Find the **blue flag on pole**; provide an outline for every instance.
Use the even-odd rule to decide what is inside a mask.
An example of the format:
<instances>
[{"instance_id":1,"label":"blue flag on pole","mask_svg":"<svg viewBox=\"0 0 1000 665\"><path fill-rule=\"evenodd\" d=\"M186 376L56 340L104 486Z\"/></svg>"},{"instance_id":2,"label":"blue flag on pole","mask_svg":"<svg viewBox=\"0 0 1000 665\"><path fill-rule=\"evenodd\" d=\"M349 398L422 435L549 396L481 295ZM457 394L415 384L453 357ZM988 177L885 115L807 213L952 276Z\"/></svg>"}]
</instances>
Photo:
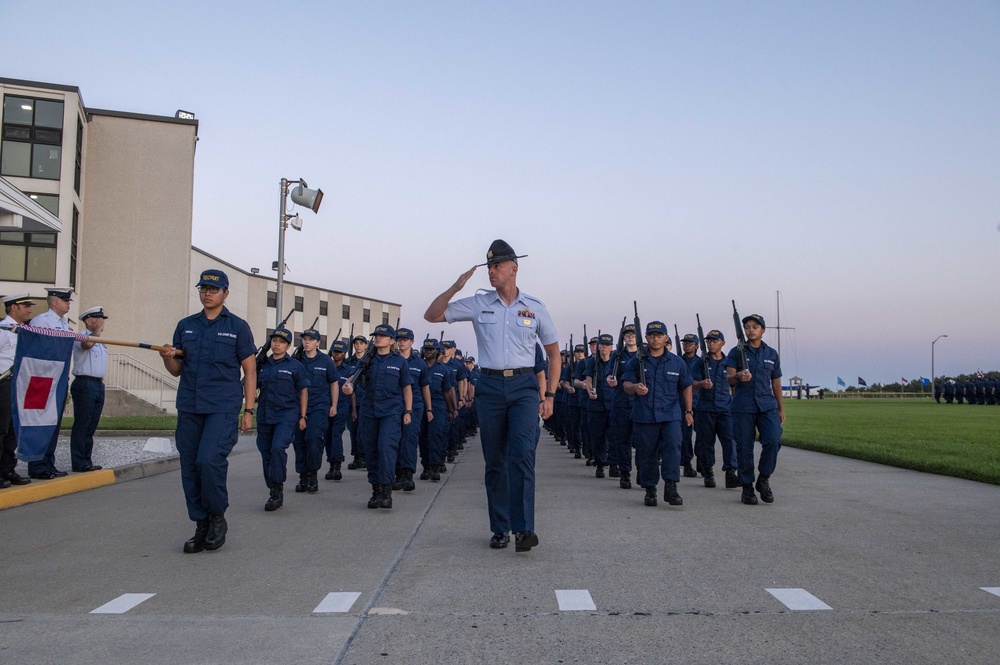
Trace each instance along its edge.
<instances>
[{"instance_id":1,"label":"blue flag on pole","mask_svg":"<svg viewBox=\"0 0 1000 665\"><path fill-rule=\"evenodd\" d=\"M930 379L921 376L920 380L923 386L927 386L930 385Z\"/></svg>"},{"instance_id":2,"label":"blue flag on pole","mask_svg":"<svg viewBox=\"0 0 1000 665\"><path fill-rule=\"evenodd\" d=\"M42 460L60 422L68 391L68 377L74 340L72 336L56 336L34 333L21 328L18 332L18 340L15 360L13 365L12 416L18 444L18 457L27 462Z\"/></svg>"},{"instance_id":3,"label":"blue flag on pole","mask_svg":"<svg viewBox=\"0 0 1000 665\"><path fill-rule=\"evenodd\" d=\"M858 378L858 385L867 387L867 383L866 382L863 378L859 377Z\"/></svg>"},{"instance_id":4,"label":"blue flag on pole","mask_svg":"<svg viewBox=\"0 0 1000 665\"><path fill-rule=\"evenodd\" d=\"M846 384L842 378L838 376L837 379L837 385L839 386L846 387Z\"/></svg>"}]
</instances>

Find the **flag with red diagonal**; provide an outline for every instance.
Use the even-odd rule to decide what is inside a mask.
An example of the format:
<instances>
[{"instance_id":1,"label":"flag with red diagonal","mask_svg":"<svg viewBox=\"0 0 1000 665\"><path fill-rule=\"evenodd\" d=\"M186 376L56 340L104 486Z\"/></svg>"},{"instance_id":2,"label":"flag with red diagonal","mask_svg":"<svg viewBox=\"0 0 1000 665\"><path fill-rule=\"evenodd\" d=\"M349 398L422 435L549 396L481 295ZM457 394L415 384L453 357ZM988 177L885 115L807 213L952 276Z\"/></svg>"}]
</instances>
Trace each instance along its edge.
<instances>
[{"instance_id":1,"label":"flag with red diagonal","mask_svg":"<svg viewBox=\"0 0 1000 665\"><path fill-rule=\"evenodd\" d=\"M23 329L18 331L18 343L13 367L12 414L17 440L18 457L25 462L41 460L60 422L68 391L68 377L74 338L70 336L54 336L34 333Z\"/></svg>"}]
</instances>

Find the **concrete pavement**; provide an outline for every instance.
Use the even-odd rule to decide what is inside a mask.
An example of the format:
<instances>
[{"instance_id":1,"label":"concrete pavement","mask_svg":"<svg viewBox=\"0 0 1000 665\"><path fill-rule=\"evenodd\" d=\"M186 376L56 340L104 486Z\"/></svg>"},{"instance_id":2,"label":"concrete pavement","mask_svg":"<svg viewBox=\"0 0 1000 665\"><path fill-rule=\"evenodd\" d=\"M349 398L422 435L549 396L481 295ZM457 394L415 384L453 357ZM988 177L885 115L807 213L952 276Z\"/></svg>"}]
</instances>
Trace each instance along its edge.
<instances>
[{"instance_id":1,"label":"concrete pavement","mask_svg":"<svg viewBox=\"0 0 1000 665\"><path fill-rule=\"evenodd\" d=\"M262 511L267 494L251 439L243 438L230 462L230 539L220 551L184 556L180 547L191 532L176 471L0 512L0 662L74 663L466 663L484 661L593 663L734 662L803 663L994 661L996 629L1000 628L1000 597L981 589L1000 587L1000 491L998 487L784 448L773 481L776 503L751 507L739 503L739 490L705 489L696 478L680 482L683 507L644 507L641 490L619 490L616 479L595 480L592 471L543 434L538 453L537 528L542 544L528 554L490 550L480 450L475 439L439 485L420 481L414 494L397 492L391 512L365 508L369 490L363 471L346 471L343 482L322 481L317 495L296 494L287 486L285 507L272 514ZM793 611L767 589L799 589L831 610ZM156 594L121 614L88 614L105 603L132 593ZM360 593L343 613L314 613L329 593ZM594 610L562 610L556 592L570 590L593 602Z\"/></svg>"}]
</instances>

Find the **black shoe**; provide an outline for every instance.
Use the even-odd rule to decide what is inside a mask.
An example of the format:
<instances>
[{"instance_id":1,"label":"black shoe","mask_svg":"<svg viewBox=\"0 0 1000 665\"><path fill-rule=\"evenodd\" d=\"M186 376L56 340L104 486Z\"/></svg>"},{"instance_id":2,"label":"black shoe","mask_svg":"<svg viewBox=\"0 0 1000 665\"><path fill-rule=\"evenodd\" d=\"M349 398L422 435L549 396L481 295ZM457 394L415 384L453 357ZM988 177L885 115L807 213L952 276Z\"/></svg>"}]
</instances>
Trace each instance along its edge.
<instances>
[{"instance_id":1,"label":"black shoe","mask_svg":"<svg viewBox=\"0 0 1000 665\"><path fill-rule=\"evenodd\" d=\"M302 473L299 478L299 482L295 485L294 490L297 493L303 493L306 491L308 482L308 473Z\"/></svg>"},{"instance_id":2,"label":"black shoe","mask_svg":"<svg viewBox=\"0 0 1000 665\"><path fill-rule=\"evenodd\" d=\"M361 468L360 463L360 458L356 457L348 464L348 470L355 470Z\"/></svg>"},{"instance_id":3,"label":"black shoe","mask_svg":"<svg viewBox=\"0 0 1000 665\"><path fill-rule=\"evenodd\" d=\"M603 465L598 464L596 467L595 477L598 478L605 478L605 474Z\"/></svg>"},{"instance_id":4,"label":"black shoe","mask_svg":"<svg viewBox=\"0 0 1000 665\"><path fill-rule=\"evenodd\" d=\"M333 466L333 480L338 481L342 479L341 462L335 462Z\"/></svg>"},{"instance_id":5,"label":"black shoe","mask_svg":"<svg viewBox=\"0 0 1000 665\"><path fill-rule=\"evenodd\" d=\"M704 474L704 484L706 488L716 488L716 483L713 471L706 471Z\"/></svg>"},{"instance_id":6,"label":"black shoe","mask_svg":"<svg viewBox=\"0 0 1000 665\"><path fill-rule=\"evenodd\" d=\"M325 474L324 478L327 480L333 480L334 478L334 467L332 463L331 462L329 471Z\"/></svg>"},{"instance_id":7,"label":"black shoe","mask_svg":"<svg viewBox=\"0 0 1000 665\"><path fill-rule=\"evenodd\" d=\"M29 484L31 481L27 478L20 476L17 472L12 470L2 476L3 480L7 481L12 485L17 486Z\"/></svg>"},{"instance_id":8,"label":"black shoe","mask_svg":"<svg viewBox=\"0 0 1000 665\"><path fill-rule=\"evenodd\" d=\"M383 484L381 488L378 507L384 509L392 509L392 486L388 484Z\"/></svg>"},{"instance_id":9,"label":"black shoe","mask_svg":"<svg viewBox=\"0 0 1000 665\"><path fill-rule=\"evenodd\" d=\"M590 466L592 466L592 462L590 458L587 458L585 462L585 465L589 467Z\"/></svg>"},{"instance_id":10,"label":"black shoe","mask_svg":"<svg viewBox=\"0 0 1000 665\"><path fill-rule=\"evenodd\" d=\"M632 485L629 472L622 472L619 479L620 489L631 489Z\"/></svg>"},{"instance_id":11,"label":"black shoe","mask_svg":"<svg viewBox=\"0 0 1000 665\"><path fill-rule=\"evenodd\" d=\"M464 441L462 441L456 446L457 450L464 450L465 448Z\"/></svg>"},{"instance_id":12,"label":"black shoe","mask_svg":"<svg viewBox=\"0 0 1000 665\"><path fill-rule=\"evenodd\" d=\"M376 509L379 507L379 503L381 494L381 484L372 484L372 495L367 504L368 509Z\"/></svg>"},{"instance_id":13,"label":"black shoe","mask_svg":"<svg viewBox=\"0 0 1000 665\"><path fill-rule=\"evenodd\" d=\"M183 549L184 553L197 553L205 550L206 539L209 529L209 519L196 521L196 530L194 536L184 543Z\"/></svg>"},{"instance_id":14,"label":"black shoe","mask_svg":"<svg viewBox=\"0 0 1000 665\"><path fill-rule=\"evenodd\" d=\"M423 467L423 469L419 477L421 481L422 480L429 480L431 476L431 472L427 467Z\"/></svg>"},{"instance_id":15,"label":"black shoe","mask_svg":"<svg viewBox=\"0 0 1000 665\"><path fill-rule=\"evenodd\" d=\"M269 498L265 504L264 509L269 512L274 511L281 507L283 504L283 484L276 484L271 486ZM295 491L299 491L297 487Z\"/></svg>"},{"instance_id":16,"label":"black shoe","mask_svg":"<svg viewBox=\"0 0 1000 665\"><path fill-rule=\"evenodd\" d=\"M665 481L664 499L670 506L678 506L683 505L683 500L678 493L676 482L672 481Z\"/></svg>"},{"instance_id":17,"label":"black shoe","mask_svg":"<svg viewBox=\"0 0 1000 665\"><path fill-rule=\"evenodd\" d=\"M456 458L455 457L454 455L448 455L446 459L447 463L454 463Z\"/></svg>"},{"instance_id":18,"label":"black shoe","mask_svg":"<svg viewBox=\"0 0 1000 665\"><path fill-rule=\"evenodd\" d=\"M683 474L684 477L697 477L698 474L689 462L688 464L684 465Z\"/></svg>"},{"instance_id":19,"label":"black shoe","mask_svg":"<svg viewBox=\"0 0 1000 665\"><path fill-rule=\"evenodd\" d=\"M725 472L725 487L728 489L738 488L742 485L739 480L738 475L735 469L730 469Z\"/></svg>"},{"instance_id":20,"label":"black shoe","mask_svg":"<svg viewBox=\"0 0 1000 665\"><path fill-rule=\"evenodd\" d=\"M413 471L408 469L404 471L404 475L403 486L402 488L404 492L410 492L415 490L415 484L413 480Z\"/></svg>"},{"instance_id":21,"label":"black shoe","mask_svg":"<svg viewBox=\"0 0 1000 665\"><path fill-rule=\"evenodd\" d=\"M656 486L652 487L645 487L646 493L644 499L644 503L646 506L655 507L657 504Z\"/></svg>"},{"instance_id":22,"label":"black shoe","mask_svg":"<svg viewBox=\"0 0 1000 665\"><path fill-rule=\"evenodd\" d=\"M621 474L618 466L612 463L609 467L608 477L613 478L619 478Z\"/></svg>"},{"instance_id":23,"label":"black shoe","mask_svg":"<svg viewBox=\"0 0 1000 665\"><path fill-rule=\"evenodd\" d=\"M519 532L515 534L515 552L525 552L529 551L534 547L538 546L539 542L537 535L532 531L527 531L523 532Z\"/></svg>"},{"instance_id":24,"label":"black shoe","mask_svg":"<svg viewBox=\"0 0 1000 665\"><path fill-rule=\"evenodd\" d=\"M11 482L5 479L0 479L0 489L5 489L10 487L11 486Z\"/></svg>"},{"instance_id":25,"label":"black shoe","mask_svg":"<svg viewBox=\"0 0 1000 665\"><path fill-rule=\"evenodd\" d=\"M49 472L44 472L40 473L29 473L29 477L32 479L41 480L49 480L54 479L58 477L55 473Z\"/></svg>"},{"instance_id":26,"label":"black shoe","mask_svg":"<svg viewBox=\"0 0 1000 665\"><path fill-rule=\"evenodd\" d=\"M760 499L766 503L771 503L774 501L774 497L769 485L769 476L759 476L755 486L757 491L760 495Z\"/></svg>"},{"instance_id":27,"label":"black shoe","mask_svg":"<svg viewBox=\"0 0 1000 665\"><path fill-rule=\"evenodd\" d=\"M582 453L579 451L575 451L574 454L574 458L577 459L581 459L582 457Z\"/></svg>"},{"instance_id":28,"label":"black shoe","mask_svg":"<svg viewBox=\"0 0 1000 665\"><path fill-rule=\"evenodd\" d=\"M495 549L507 548L510 539L508 534L497 532L499 533L494 533L490 541L490 548Z\"/></svg>"},{"instance_id":29,"label":"black shoe","mask_svg":"<svg viewBox=\"0 0 1000 665\"><path fill-rule=\"evenodd\" d=\"M219 549L225 544L228 527L224 515L215 515L208 518L208 532L205 538L204 546L206 550L213 551Z\"/></svg>"},{"instance_id":30,"label":"black shoe","mask_svg":"<svg viewBox=\"0 0 1000 665\"><path fill-rule=\"evenodd\" d=\"M758 500L756 494L755 496L753 485L749 483L742 485L741 503L748 505L758 505Z\"/></svg>"},{"instance_id":31,"label":"black shoe","mask_svg":"<svg viewBox=\"0 0 1000 665\"><path fill-rule=\"evenodd\" d=\"M401 469L397 469L395 475L394 481L391 485L391 489L394 491L401 491L403 486L403 472Z\"/></svg>"},{"instance_id":32,"label":"black shoe","mask_svg":"<svg viewBox=\"0 0 1000 665\"><path fill-rule=\"evenodd\" d=\"M68 472L62 471L53 467L52 473L57 477L65 477L69 475Z\"/></svg>"},{"instance_id":33,"label":"black shoe","mask_svg":"<svg viewBox=\"0 0 1000 665\"><path fill-rule=\"evenodd\" d=\"M438 465L438 471L443 474L448 472L446 465L442 463L443 464Z\"/></svg>"},{"instance_id":34,"label":"black shoe","mask_svg":"<svg viewBox=\"0 0 1000 665\"><path fill-rule=\"evenodd\" d=\"M365 469L367 468L366 464L366 460L363 458L359 458L358 463L358 469Z\"/></svg>"},{"instance_id":35,"label":"black shoe","mask_svg":"<svg viewBox=\"0 0 1000 665\"><path fill-rule=\"evenodd\" d=\"M307 493L318 493L318 471L313 471L308 473L306 488Z\"/></svg>"},{"instance_id":36,"label":"black shoe","mask_svg":"<svg viewBox=\"0 0 1000 665\"><path fill-rule=\"evenodd\" d=\"M441 478L437 466L429 473L429 479L433 482L439 482Z\"/></svg>"}]
</instances>

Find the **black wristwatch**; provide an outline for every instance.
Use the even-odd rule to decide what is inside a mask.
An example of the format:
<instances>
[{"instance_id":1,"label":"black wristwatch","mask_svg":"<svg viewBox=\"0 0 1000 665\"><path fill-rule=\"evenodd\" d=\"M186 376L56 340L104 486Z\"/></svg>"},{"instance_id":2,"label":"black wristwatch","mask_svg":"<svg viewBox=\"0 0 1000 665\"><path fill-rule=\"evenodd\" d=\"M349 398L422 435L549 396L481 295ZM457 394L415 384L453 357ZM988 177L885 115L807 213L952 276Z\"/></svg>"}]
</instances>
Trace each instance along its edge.
<instances>
[{"instance_id":1,"label":"black wristwatch","mask_svg":"<svg viewBox=\"0 0 1000 665\"><path fill-rule=\"evenodd\" d=\"M255 415L255 409L251 409L245 409L244 413L253 415L254 413Z\"/></svg>"},{"instance_id":2,"label":"black wristwatch","mask_svg":"<svg viewBox=\"0 0 1000 665\"><path fill-rule=\"evenodd\" d=\"M412 414L412 410L404 410L404 415L411 414Z\"/></svg>"},{"instance_id":3,"label":"black wristwatch","mask_svg":"<svg viewBox=\"0 0 1000 665\"><path fill-rule=\"evenodd\" d=\"M694 412L691 410L687 410L686 409L685 414L689 414L693 415Z\"/></svg>"},{"instance_id":4,"label":"black wristwatch","mask_svg":"<svg viewBox=\"0 0 1000 665\"><path fill-rule=\"evenodd\" d=\"M555 397L556 393L555 392L547 391L545 393L545 397L547 398L551 397Z\"/></svg>"}]
</instances>

